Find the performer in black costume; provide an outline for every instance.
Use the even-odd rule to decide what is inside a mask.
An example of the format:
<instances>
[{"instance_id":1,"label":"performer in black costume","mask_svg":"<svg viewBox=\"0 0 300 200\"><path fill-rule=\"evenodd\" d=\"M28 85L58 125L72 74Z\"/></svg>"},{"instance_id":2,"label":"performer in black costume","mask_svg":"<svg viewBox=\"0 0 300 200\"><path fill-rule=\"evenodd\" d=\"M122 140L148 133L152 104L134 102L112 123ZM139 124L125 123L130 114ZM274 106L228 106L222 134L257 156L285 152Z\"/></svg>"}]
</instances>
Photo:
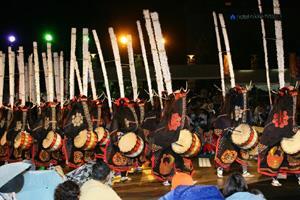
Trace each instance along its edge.
<instances>
[{"instance_id":1,"label":"performer in black costume","mask_svg":"<svg viewBox=\"0 0 300 200\"><path fill-rule=\"evenodd\" d=\"M299 155L300 151L300 133L297 125L295 119L296 112L297 92L296 88L289 86L291 87L285 87L279 90L273 105L273 107L266 122L263 133L260 139L259 151L258 168L258 172L265 175L273 177L272 182L272 186L281 186L281 184L276 177L280 174L278 173L287 174L296 174L298 177L298 181L300 185L300 179L298 175L300 174L300 159Z\"/></svg>"},{"instance_id":2,"label":"performer in black costume","mask_svg":"<svg viewBox=\"0 0 300 200\"><path fill-rule=\"evenodd\" d=\"M239 145L235 144L232 140L233 131L238 131L235 129L238 125L247 124L244 126L248 126L249 120L248 110L246 110L247 106L247 89L239 86L234 87L236 88L231 88L226 96L225 102L222 113L217 117L214 123L215 134L220 136L219 137L216 148L215 162L218 167L217 170L217 176L222 179L223 175L223 169L229 170L230 166L235 162L239 163L243 169L243 177L249 177L253 176L247 170L248 165L247 161L249 158L249 150L242 149ZM241 135L245 134L242 129ZM255 143L253 146L257 146Z\"/></svg>"}]
</instances>

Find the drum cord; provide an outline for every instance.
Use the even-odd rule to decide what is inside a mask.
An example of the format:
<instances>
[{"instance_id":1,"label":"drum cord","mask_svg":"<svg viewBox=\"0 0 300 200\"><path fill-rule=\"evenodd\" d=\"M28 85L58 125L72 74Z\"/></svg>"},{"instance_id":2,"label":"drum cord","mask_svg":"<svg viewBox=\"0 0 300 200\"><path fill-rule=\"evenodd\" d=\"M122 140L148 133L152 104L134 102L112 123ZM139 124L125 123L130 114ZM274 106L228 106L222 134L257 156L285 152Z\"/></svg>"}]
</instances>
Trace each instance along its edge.
<instances>
[{"instance_id":1,"label":"drum cord","mask_svg":"<svg viewBox=\"0 0 300 200\"><path fill-rule=\"evenodd\" d=\"M295 126L296 122L295 118L296 112L297 98L297 96L293 96L293 126Z\"/></svg>"},{"instance_id":2,"label":"drum cord","mask_svg":"<svg viewBox=\"0 0 300 200\"><path fill-rule=\"evenodd\" d=\"M22 126L21 130L24 131L25 129L26 123L27 111L22 111Z\"/></svg>"},{"instance_id":3,"label":"drum cord","mask_svg":"<svg viewBox=\"0 0 300 200\"><path fill-rule=\"evenodd\" d=\"M247 111L246 113L247 109L247 93L245 93L247 92L243 93L243 105L244 103L243 107L243 111L242 116L243 114L242 119L242 123L246 123L247 119Z\"/></svg>"},{"instance_id":4,"label":"drum cord","mask_svg":"<svg viewBox=\"0 0 300 200\"><path fill-rule=\"evenodd\" d=\"M144 120L144 116L145 110L144 109L144 105L139 104L140 114L140 124L142 124Z\"/></svg>"},{"instance_id":5,"label":"drum cord","mask_svg":"<svg viewBox=\"0 0 300 200\"><path fill-rule=\"evenodd\" d=\"M180 126L182 130L185 124L186 114L186 97L182 97L182 113L181 118L182 116L181 121L181 126Z\"/></svg>"},{"instance_id":6,"label":"drum cord","mask_svg":"<svg viewBox=\"0 0 300 200\"><path fill-rule=\"evenodd\" d=\"M57 124L56 117L56 107L52 105L51 106L51 121L48 122L51 122L53 132L54 131L56 130L56 122Z\"/></svg>"},{"instance_id":7,"label":"drum cord","mask_svg":"<svg viewBox=\"0 0 300 200\"><path fill-rule=\"evenodd\" d=\"M102 106L101 105L97 105L97 126L99 127L101 124L102 110L101 111Z\"/></svg>"},{"instance_id":8,"label":"drum cord","mask_svg":"<svg viewBox=\"0 0 300 200\"><path fill-rule=\"evenodd\" d=\"M85 101L81 101L82 104L85 117L88 124L88 128L90 132L91 130L92 132L93 128L90 115L87 104Z\"/></svg>"},{"instance_id":9,"label":"drum cord","mask_svg":"<svg viewBox=\"0 0 300 200\"><path fill-rule=\"evenodd\" d=\"M136 126L133 131L137 131L138 129L139 124L136 112L135 111L134 107L128 107L132 114L133 114L134 120L135 121L131 121L126 118L124 120L126 127L129 128L131 122L132 123L136 124Z\"/></svg>"}]
</instances>

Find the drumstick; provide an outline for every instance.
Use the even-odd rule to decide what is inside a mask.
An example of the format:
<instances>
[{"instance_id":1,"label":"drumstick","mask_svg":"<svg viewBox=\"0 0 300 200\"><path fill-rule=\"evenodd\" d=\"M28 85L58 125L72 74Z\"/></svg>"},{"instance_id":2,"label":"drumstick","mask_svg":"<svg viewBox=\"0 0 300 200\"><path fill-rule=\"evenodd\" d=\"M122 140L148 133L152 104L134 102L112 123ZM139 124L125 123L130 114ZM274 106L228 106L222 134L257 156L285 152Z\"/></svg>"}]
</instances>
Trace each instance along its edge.
<instances>
[{"instance_id":1,"label":"drumstick","mask_svg":"<svg viewBox=\"0 0 300 200\"><path fill-rule=\"evenodd\" d=\"M236 132L241 132L243 131L234 130L234 128L230 127L225 129L224 128L224 132L226 130L230 130L231 132L235 131Z\"/></svg>"},{"instance_id":2,"label":"drumstick","mask_svg":"<svg viewBox=\"0 0 300 200\"><path fill-rule=\"evenodd\" d=\"M176 143L173 143L177 145L182 147L184 146L175 142Z\"/></svg>"}]
</instances>

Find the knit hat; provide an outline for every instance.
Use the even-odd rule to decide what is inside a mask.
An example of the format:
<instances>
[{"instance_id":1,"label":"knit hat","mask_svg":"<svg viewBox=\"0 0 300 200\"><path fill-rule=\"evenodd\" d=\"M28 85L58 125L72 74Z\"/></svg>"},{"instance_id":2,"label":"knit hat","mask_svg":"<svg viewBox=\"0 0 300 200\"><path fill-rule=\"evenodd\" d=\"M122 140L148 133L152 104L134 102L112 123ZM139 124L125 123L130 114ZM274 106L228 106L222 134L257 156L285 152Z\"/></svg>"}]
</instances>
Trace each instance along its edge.
<instances>
[{"instance_id":1,"label":"knit hat","mask_svg":"<svg viewBox=\"0 0 300 200\"><path fill-rule=\"evenodd\" d=\"M172 184L171 188L172 190L176 188L177 186L181 185L190 186L188 185L193 185L194 183L192 178L191 175L190 175L186 173L179 172L177 173L173 176L171 186Z\"/></svg>"}]
</instances>

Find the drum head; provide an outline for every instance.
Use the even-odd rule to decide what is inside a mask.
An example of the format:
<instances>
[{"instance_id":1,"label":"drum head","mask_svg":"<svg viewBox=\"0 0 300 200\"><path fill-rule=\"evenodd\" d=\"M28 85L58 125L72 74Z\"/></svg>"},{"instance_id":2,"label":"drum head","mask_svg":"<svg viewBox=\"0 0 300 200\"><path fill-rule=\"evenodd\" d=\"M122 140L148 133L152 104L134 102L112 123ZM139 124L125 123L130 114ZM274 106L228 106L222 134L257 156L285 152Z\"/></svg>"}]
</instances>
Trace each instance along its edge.
<instances>
[{"instance_id":1,"label":"drum head","mask_svg":"<svg viewBox=\"0 0 300 200\"><path fill-rule=\"evenodd\" d=\"M21 142L23 133L21 132L19 132L16 137L14 141L14 148L16 149L20 147L21 146Z\"/></svg>"},{"instance_id":2,"label":"drum head","mask_svg":"<svg viewBox=\"0 0 300 200\"><path fill-rule=\"evenodd\" d=\"M81 131L80 131L78 135L74 138L74 144L76 148L81 148L85 145L87 138L88 131L86 129Z\"/></svg>"},{"instance_id":3,"label":"drum head","mask_svg":"<svg viewBox=\"0 0 300 200\"><path fill-rule=\"evenodd\" d=\"M232 132L231 138L233 143L237 145L240 145L244 143L249 139L251 132L251 127L247 124L241 124L237 126Z\"/></svg>"},{"instance_id":4,"label":"drum head","mask_svg":"<svg viewBox=\"0 0 300 200\"><path fill-rule=\"evenodd\" d=\"M95 130L96 135L97 133L98 138L98 142L100 142L104 136L104 135L106 131L103 127L97 127Z\"/></svg>"},{"instance_id":5,"label":"drum head","mask_svg":"<svg viewBox=\"0 0 300 200\"><path fill-rule=\"evenodd\" d=\"M281 141L281 146L283 151L288 154L298 154L296 153L300 152L300 130L298 130L297 133L290 138L283 138Z\"/></svg>"},{"instance_id":6,"label":"drum head","mask_svg":"<svg viewBox=\"0 0 300 200\"><path fill-rule=\"evenodd\" d=\"M52 131L50 131L47 135L46 137L43 141L42 145L45 149L49 148L53 141L55 137L55 133Z\"/></svg>"},{"instance_id":7,"label":"drum head","mask_svg":"<svg viewBox=\"0 0 300 200\"><path fill-rule=\"evenodd\" d=\"M130 151L135 147L137 140L137 135L135 133L131 132L128 133L121 137L118 143L118 146L121 152L125 153Z\"/></svg>"},{"instance_id":8,"label":"drum head","mask_svg":"<svg viewBox=\"0 0 300 200\"><path fill-rule=\"evenodd\" d=\"M188 151L192 144L193 137L192 133L188 130L186 129L184 129L180 131L179 137L177 141L178 142L172 143L172 147L173 151L179 154L186 153L184 152Z\"/></svg>"}]
</instances>

